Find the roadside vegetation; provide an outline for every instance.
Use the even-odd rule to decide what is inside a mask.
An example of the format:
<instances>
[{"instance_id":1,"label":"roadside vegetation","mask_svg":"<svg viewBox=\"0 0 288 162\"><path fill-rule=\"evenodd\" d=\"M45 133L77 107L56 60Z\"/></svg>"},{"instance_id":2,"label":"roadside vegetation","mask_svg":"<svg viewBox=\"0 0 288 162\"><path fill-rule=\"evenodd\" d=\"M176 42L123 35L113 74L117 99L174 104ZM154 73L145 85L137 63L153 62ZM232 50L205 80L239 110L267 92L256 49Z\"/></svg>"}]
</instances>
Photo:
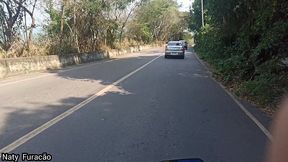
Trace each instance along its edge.
<instances>
[{"instance_id":1,"label":"roadside vegetation","mask_svg":"<svg viewBox=\"0 0 288 162\"><path fill-rule=\"evenodd\" d=\"M183 36L182 29L186 28L186 24L184 20L189 13L183 13L178 10L179 7L176 1L172 0L77 0L0 0L0 54L2 58L21 57L43 55L77 53L90 52L111 49L118 49L133 46L163 42L171 38ZM37 18L45 16L49 17L40 24L44 24L42 31L35 32L40 23ZM43 15L40 14L35 10L42 11Z\"/></svg>"},{"instance_id":2,"label":"roadside vegetation","mask_svg":"<svg viewBox=\"0 0 288 162\"><path fill-rule=\"evenodd\" d=\"M190 13L189 28L195 32L195 40L196 44L195 48L200 57L208 62L214 70L214 75L239 96L246 98L255 103L265 107L265 111L272 112L283 94L287 93L288 87L288 66L286 61L288 57L288 1L284 0L259 0L255 1L239 0L232 1L230 0L204 0L204 9L205 25L202 27L201 18L201 0L195 0Z\"/></svg>"}]
</instances>

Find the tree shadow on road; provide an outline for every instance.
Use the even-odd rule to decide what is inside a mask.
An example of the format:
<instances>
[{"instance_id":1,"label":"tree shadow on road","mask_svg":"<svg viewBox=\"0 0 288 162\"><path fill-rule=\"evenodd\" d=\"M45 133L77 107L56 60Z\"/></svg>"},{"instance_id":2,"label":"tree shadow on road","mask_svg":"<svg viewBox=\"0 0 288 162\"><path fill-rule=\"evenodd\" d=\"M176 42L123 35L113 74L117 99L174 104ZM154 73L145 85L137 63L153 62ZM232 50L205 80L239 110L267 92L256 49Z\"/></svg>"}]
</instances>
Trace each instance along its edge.
<instances>
[{"instance_id":1,"label":"tree shadow on road","mask_svg":"<svg viewBox=\"0 0 288 162\"><path fill-rule=\"evenodd\" d=\"M2 148L26 134L47 122L60 114L76 105L88 98L90 96L85 96L83 97L71 97L59 99L56 103L51 103L47 104L45 101L45 97L43 97L43 103L41 102L26 101L22 107L12 106L14 105L3 107L1 109L1 114L0 137L0 148ZM124 76L138 68L154 58L156 56L137 56L139 57L123 58L116 61L92 63L85 65L77 67L77 66L65 71L65 69L61 71L51 71L51 73L55 73L56 76L60 78L75 81L92 82L96 82L100 84L98 86L109 85ZM112 91L99 97L103 97L108 95L115 95L120 96L129 95L133 95L133 93L120 86L116 86L118 87ZM106 102L105 104L111 104ZM77 91L77 88L74 89Z\"/></svg>"},{"instance_id":2,"label":"tree shadow on road","mask_svg":"<svg viewBox=\"0 0 288 162\"><path fill-rule=\"evenodd\" d=\"M6 110L5 114L2 119L2 123L0 126L0 149L8 145L14 141L25 135L30 132L56 117L66 111L72 108L80 103L84 101L90 96L80 98L82 97L71 97L62 99L55 103L48 104L44 105L40 103L29 103L32 105L42 105L32 109L29 106L25 107L13 107L13 105L8 107L2 107L2 110ZM109 95L118 96L133 95L133 93L126 90L118 86L109 91L96 99ZM108 110L104 108L105 109L96 110L104 113L110 111L111 113L111 109ZM111 106L112 102L104 102L100 104L103 105ZM97 107L94 108L97 109Z\"/></svg>"},{"instance_id":3,"label":"tree shadow on road","mask_svg":"<svg viewBox=\"0 0 288 162\"><path fill-rule=\"evenodd\" d=\"M100 84L105 85L111 84L125 75L129 73L143 65L154 58L156 57L154 56L137 56L139 57L122 58L114 61L108 62L99 62L93 63L86 65L84 65L76 70L72 70L60 72L57 73L57 76L66 79L73 80L77 80L87 82L100 81Z\"/></svg>"}]
</instances>

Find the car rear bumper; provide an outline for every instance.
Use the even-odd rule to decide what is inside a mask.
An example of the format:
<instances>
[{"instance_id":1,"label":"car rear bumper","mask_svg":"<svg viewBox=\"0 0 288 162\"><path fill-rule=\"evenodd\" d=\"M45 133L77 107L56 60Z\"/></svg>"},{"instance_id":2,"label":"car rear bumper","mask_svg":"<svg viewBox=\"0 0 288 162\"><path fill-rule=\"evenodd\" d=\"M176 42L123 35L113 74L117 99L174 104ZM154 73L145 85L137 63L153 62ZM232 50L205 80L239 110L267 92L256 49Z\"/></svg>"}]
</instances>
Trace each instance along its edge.
<instances>
[{"instance_id":1,"label":"car rear bumper","mask_svg":"<svg viewBox=\"0 0 288 162\"><path fill-rule=\"evenodd\" d=\"M182 56L186 53L184 51L165 51L165 56Z\"/></svg>"}]
</instances>

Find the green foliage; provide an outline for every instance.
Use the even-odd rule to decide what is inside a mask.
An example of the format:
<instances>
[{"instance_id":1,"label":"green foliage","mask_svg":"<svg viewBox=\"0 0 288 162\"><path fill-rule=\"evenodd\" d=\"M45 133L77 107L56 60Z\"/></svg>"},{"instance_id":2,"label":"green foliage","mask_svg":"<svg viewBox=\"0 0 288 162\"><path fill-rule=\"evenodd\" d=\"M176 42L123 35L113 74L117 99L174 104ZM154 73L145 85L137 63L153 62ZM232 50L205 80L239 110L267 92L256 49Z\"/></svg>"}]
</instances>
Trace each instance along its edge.
<instances>
[{"instance_id":1,"label":"green foliage","mask_svg":"<svg viewBox=\"0 0 288 162\"><path fill-rule=\"evenodd\" d=\"M288 57L288 24L287 20L288 16L288 2L283 0L264 0L256 1L238 0L234 1L222 0L206 0L204 5L205 7L205 26L201 28L201 12L200 0L195 0L193 4L193 8L190 12L189 28L196 33L195 39L196 45L196 50L201 57L209 62L214 67L216 71L227 84L237 84L239 88L237 94L249 98L262 104L266 104L275 103L287 89L287 72L288 67L281 62Z\"/></svg>"},{"instance_id":2,"label":"green foliage","mask_svg":"<svg viewBox=\"0 0 288 162\"><path fill-rule=\"evenodd\" d=\"M98 50L103 47L114 48L119 48L122 42L126 46L128 42L151 43L160 40L166 40L170 37L181 34L185 26L184 19L178 10L177 2L173 0L105 0L83 0L79 1L65 0L61 1L62 8L57 7L57 5L53 4L53 0L47 0L47 8L46 12L50 15L50 22L46 27L48 35L51 39L57 41L51 48L56 52L58 51L62 53L71 52L69 49L76 49L80 52L85 52ZM61 25L64 29L61 32ZM123 40L128 40L130 41L123 42ZM63 15L64 12L64 20L62 19Z\"/></svg>"},{"instance_id":3,"label":"green foliage","mask_svg":"<svg viewBox=\"0 0 288 162\"><path fill-rule=\"evenodd\" d=\"M158 41L163 41L176 37L181 34L186 26L185 22L185 18L178 10L178 6L176 1L172 0L151 0L145 2L145 5L142 5L136 12L132 22L130 22L129 28L130 34L130 38L133 39L140 40L144 42Z\"/></svg>"},{"instance_id":4,"label":"green foliage","mask_svg":"<svg viewBox=\"0 0 288 162\"><path fill-rule=\"evenodd\" d=\"M51 8L48 10L45 11L49 14L50 18L50 22L51 21L49 25L49 26L46 27L46 29L49 35L51 35L51 37L56 35L60 34L60 25L61 17L60 12L52 8Z\"/></svg>"},{"instance_id":5,"label":"green foliage","mask_svg":"<svg viewBox=\"0 0 288 162\"><path fill-rule=\"evenodd\" d=\"M64 54L74 52L82 53L111 48L119 48L122 46L135 46L135 44L145 44L159 42L170 39L178 39L184 36L183 30L187 28L187 13L181 13L176 0L47 0L43 1L35 0L22 0L18 3L13 0L0 0L0 47L7 52L10 48L10 56L16 57L21 56L16 52L20 52L22 56L32 56L28 53L31 52L30 47L40 47L33 41L35 34L32 29L39 25L36 13L37 7L40 3L45 9L46 14L49 16L48 21L44 23L45 40L48 42L49 46L45 46L46 50L40 51L50 51L51 54ZM25 13L28 20L24 19ZM30 19L34 20L32 25ZM35 14L33 8L36 7Z\"/></svg>"}]
</instances>

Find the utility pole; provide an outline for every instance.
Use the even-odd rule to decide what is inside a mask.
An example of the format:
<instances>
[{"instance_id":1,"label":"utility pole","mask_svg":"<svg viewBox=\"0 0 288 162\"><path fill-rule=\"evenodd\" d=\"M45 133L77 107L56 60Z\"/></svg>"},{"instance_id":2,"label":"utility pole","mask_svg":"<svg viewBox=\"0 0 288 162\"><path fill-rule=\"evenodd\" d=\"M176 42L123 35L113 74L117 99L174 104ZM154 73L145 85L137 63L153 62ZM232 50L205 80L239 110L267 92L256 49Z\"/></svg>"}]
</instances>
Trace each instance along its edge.
<instances>
[{"instance_id":1,"label":"utility pole","mask_svg":"<svg viewBox=\"0 0 288 162\"><path fill-rule=\"evenodd\" d=\"M202 27L204 27L204 10L203 12L204 8L204 4L203 0L201 0L201 6L202 20Z\"/></svg>"}]
</instances>

